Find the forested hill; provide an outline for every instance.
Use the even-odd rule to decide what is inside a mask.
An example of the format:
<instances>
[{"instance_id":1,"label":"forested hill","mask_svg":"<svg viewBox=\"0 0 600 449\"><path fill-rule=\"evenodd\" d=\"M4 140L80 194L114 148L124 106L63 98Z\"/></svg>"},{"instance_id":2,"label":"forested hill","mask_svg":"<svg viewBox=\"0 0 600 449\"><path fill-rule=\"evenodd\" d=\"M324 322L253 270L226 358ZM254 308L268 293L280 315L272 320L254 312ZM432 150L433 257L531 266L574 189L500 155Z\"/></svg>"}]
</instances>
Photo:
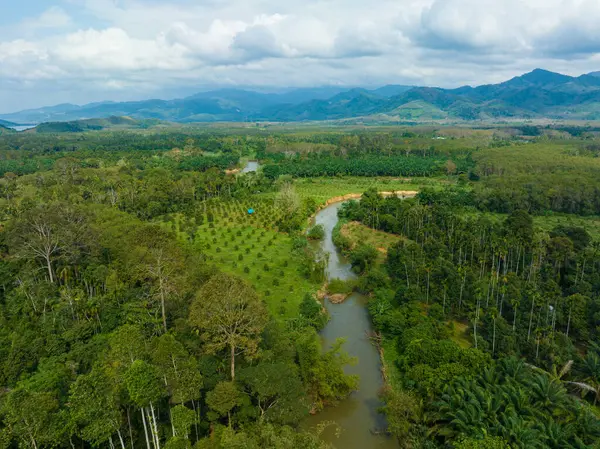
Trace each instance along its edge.
<instances>
[{"instance_id":1,"label":"forested hill","mask_svg":"<svg viewBox=\"0 0 600 449\"><path fill-rule=\"evenodd\" d=\"M197 94L186 98L173 100L151 100L131 102L109 102L95 103L81 106L66 104L2 115L3 119L24 123L67 121L115 116L129 116L135 119L155 119L178 122L251 121L309 121L332 120L374 116L381 120L429 121L434 120L489 120L511 118L543 118L593 120L600 118L600 77L594 73L573 77L537 69L531 72L499 84L474 87L466 86L454 89L392 85L372 90L358 88L348 89L336 87L301 89L282 94L263 93L237 89L225 89Z\"/></svg>"},{"instance_id":2,"label":"forested hill","mask_svg":"<svg viewBox=\"0 0 600 449\"><path fill-rule=\"evenodd\" d=\"M55 122L43 123L32 129L30 132L43 133L67 133L89 131L108 129L128 129L145 128L157 122L156 120L145 120L141 121L135 120L129 117L120 117L112 116L104 119L94 119L80 120L68 122Z\"/></svg>"},{"instance_id":3,"label":"forested hill","mask_svg":"<svg viewBox=\"0 0 600 449\"><path fill-rule=\"evenodd\" d=\"M0 127L4 127L9 128L7 127L19 126L15 123L0 119Z\"/></svg>"}]
</instances>

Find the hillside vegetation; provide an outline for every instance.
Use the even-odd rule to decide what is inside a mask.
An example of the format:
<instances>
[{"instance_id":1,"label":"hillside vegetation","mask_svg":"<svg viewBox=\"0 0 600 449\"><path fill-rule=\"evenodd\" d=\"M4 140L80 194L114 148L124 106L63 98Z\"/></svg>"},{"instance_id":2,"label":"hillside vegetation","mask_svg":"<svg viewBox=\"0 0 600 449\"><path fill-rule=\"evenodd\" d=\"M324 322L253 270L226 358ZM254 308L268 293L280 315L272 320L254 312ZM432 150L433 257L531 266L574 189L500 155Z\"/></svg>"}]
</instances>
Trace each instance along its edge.
<instances>
[{"instance_id":1,"label":"hillside vegetation","mask_svg":"<svg viewBox=\"0 0 600 449\"><path fill-rule=\"evenodd\" d=\"M130 116L136 119L155 119L178 122L259 121L289 122L335 120L370 117L378 121L471 121L475 120L494 121L506 119L538 119L549 118L569 120L600 120L600 77L590 74L574 77L537 69L531 72L499 84L474 87L466 86L454 90L431 87L386 86L371 90L359 88L350 89L334 88L301 89L282 94L270 94L232 89L203 92L183 99L167 100L152 100L116 103L112 102L96 103L80 106L68 104L2 115L3 119L25 123L37 123L60 120L64 121L115 116Z\"/></svg>"}]
</instances>

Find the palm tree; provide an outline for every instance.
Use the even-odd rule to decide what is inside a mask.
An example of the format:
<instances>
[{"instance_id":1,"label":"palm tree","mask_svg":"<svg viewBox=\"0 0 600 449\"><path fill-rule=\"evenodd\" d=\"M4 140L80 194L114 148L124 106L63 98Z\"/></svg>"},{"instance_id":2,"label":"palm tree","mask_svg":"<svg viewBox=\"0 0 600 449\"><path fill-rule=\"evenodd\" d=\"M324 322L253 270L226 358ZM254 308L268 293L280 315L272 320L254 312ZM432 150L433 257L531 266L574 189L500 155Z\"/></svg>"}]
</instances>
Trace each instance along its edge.
<instances>
[{"instance_id":1,"label":"palm tree","mask_svg":"<svg viewBox=\"0 0 600 449\"><path fill-rule=\"evenodd\" d=\"M557 408L568 403L568 398L566 390L560 381L553 379L549 376L540 373L533 377L529 384L532 394L532 398L538 411L545 411L551 414Z\"/></svg>"},{"instance_id":2,"label":"palm tree","mask_svg":"<svg viewBox=\"0 0 600 449\"><path fill-rule=\"evenodd\" d=\"M579 370L584 376L584 382L568 382L568 384L573 386L580 390L583 397L589 393L594 394L594 404L595 406L600 398L600 358L597 353L593 351L589 351L585 358L583 360L582 366Z\"/></svg>"},{"instance_id":3,"label":"palm tree","mask_svg":"<svg viewBox=\"0 0 600 449\"><path fill-rule=\"evenodd\" d=\"M575 427L571 424L560 424L550 418L539 423L539 429L546 439L545 444L549 447L559 449L573 447L571 442L575 432Z\"/></svg>"},{"instance_id":4,"label":"palm tree","mask_svg":"<svg viewBox=\"0 0 600 449\"><path fill-rule=\"evenodd\" d=\"M497 308L493 306L490 310L490 315L492 319L493 323L493 331L492 352L492 358L495 354L496 332L496 321L498 317L499 313Z\"/></svg>"},{"instance_id":5,"label":"palm tree","mask_svg":"<svg viewBox=\"0 0 600 449\"><path fill-rule=\"evenodd\" d=\"M509 301L512 307L514 312L513 317L513 324L512 328L514 333L516 330L517 313L520 302L519 298L513 298Z\"/></svg>"}]
</instances>

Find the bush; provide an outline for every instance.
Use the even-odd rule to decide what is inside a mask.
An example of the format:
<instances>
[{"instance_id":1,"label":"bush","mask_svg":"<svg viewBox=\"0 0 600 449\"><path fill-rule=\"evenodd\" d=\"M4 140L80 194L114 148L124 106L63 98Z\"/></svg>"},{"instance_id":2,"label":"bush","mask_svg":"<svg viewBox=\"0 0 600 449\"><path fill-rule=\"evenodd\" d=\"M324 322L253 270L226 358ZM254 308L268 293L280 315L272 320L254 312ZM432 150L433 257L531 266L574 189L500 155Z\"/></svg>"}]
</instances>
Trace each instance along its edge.
<instances>
[{"instance_id":1,"label":"bush","mask_svg":"<svg viewBox=\"0 0 600 449\"><path fill-rule=\"evenodd\" d=\"M316 225L309 230L308 234L308 238L312 240L321 240L324 238L325 234L324 226L322 225Z\"/></svg>"},{"instance_id":2,"label":"bush","mask_svg":"<svg viewBox=\"0 0 600 449\"><path fill-rule=\"evenodd\" d=\"M312 326L317 330L320 330L324 327L328 320L327 316L323 312L322 306L310 293L306 293L302 302L300 305L300 313L309 323Z\"/></svg>"},{"instance_id":3,"label":"bush","mask_svg":"<svg viewBox=\"0 0 600 449\"><path fill-rule=\"evenodd\" d=\"M357 284L356 280L350 280L332 279L328 285L328 292L331 294L349 294L353 291Z\"/></svg>"}]
</instances>

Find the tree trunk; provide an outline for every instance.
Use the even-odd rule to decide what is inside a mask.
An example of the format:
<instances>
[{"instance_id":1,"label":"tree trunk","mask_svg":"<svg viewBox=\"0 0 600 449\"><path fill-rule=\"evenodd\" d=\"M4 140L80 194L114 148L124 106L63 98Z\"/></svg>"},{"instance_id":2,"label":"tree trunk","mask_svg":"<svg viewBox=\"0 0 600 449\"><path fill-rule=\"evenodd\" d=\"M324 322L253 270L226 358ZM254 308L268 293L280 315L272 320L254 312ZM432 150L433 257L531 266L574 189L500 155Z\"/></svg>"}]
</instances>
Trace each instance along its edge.
<instances>
[{"instance_id":1,"label":"tree trunk","mask_svg":"<svg viewBox=\"0 0 600 449\"><path fill-rule=\"evenodd\" d=\"M134 449L132 431L130 415L130 411L128 406L127 408L127 417L129 432L130 441L131 449Z\"/></svg>"},{"instance_id":2,"label":"tree trunk","mask_svg":"<svg viewBox=\"0 0 600 449\"><path fill-rule=\"evenodd\" d=\"M163 280L161 276L159 283L160 281L160 285L161 307L162 317L163 327L166 334L167 331L167 323L166 319L165 302L165 298L163 286Z\"/></svg>"},{"instance_id":3,"label":"tree trunk","mask_svg":"<svg viewBox=\"0 0 600 449\"><path fill-rule=\"evenodd\" d=\"M463 293L466 281L466 272L463 276L463 279L461 285L459 297L459 312L460 312L462 307L462 303Z\"/></svg>"},{"instance_id":4,"label":"tree trunk","mask_svg":"<svg viewBox=\"0 0 600 449\"><path fill-rule=\"evenodd\" d=\"M120 430L117 430L117 432L121 446L122 449L125 449L125 444L121 434Z\"/></svg>"},{"instance_id":5,"label":"tree trunk","mask_svg":"<svg viewBox=\"0 0 600 449\"><path fill-rule=\"evenodd\" d=\"M235 347L232 343L230 346L231 362L231 376L232 382L235 378Z\"/></svg>"},{"instance_id":6,"label":"tree trunk","mask_svg":"<svg viewBox=\"0 0 600 449\"><path fill-rule=\"evenodd\" d=\"M155 416L154 409L152 403L150 403L150 407L152 416L152 432L154 436L156 444L156 449L160 449L160 445L158 433L157 421Z\"/></svg>"},{"instance_id":7,"label":"tree trunk","mask_svg":"<svg viewBox=\"0 0 600 449\"><path fill-rule=\"evenodd\" d=\"M493 339L492 352L492 356L494 356L495 352L495 348L496 330L496 318L494 318L493 321Z\"/></svg>"},{"instance_id":8,"label":"tree trunk","mask_svg":"<svg viewBox=\"0 0 600 449\"><path fill-rule=\"evenodd\" d=\"M143 424L146 442L147 444L147 449L151 449L148 432L145 414L145 409L141 407L140 412L141 410Z\"/></svg>"},{"instance_id":9,"label":"tree trunk","mask_svg":"<svg viewBox=\"0 0 600 449\"><path fill-rule=\"evenodd\" d=\"M530 314L530 320L528 330L528 334L527 341L531 340L530 339L532 325L533 317L533 312L535 303L535 299L532 299L532 304Z\"/></svg>"},{"instance_id":10,"label":"tree trunk","mask_svg":"<svg viewBox=\"0 0 600 449\"><path fill-rule=\"evenodd\" d=\"M427 280L426 297L426 304L429 304L429 299L430 281L430 271L428 268L427 275Z\"/></svg>"},{"instance_id":11,"label":"tree trunk","mask_svg":"<svg viewBox=\"0 0 600 449\"><path fill-rule=\"evenodd\" d=\"M50 283L54 283L53 271L52 268L51 264L51 260L49 256L48 256L46 257L45 257L47 265L47 267Z\"/></svg>"}]
</instances>

